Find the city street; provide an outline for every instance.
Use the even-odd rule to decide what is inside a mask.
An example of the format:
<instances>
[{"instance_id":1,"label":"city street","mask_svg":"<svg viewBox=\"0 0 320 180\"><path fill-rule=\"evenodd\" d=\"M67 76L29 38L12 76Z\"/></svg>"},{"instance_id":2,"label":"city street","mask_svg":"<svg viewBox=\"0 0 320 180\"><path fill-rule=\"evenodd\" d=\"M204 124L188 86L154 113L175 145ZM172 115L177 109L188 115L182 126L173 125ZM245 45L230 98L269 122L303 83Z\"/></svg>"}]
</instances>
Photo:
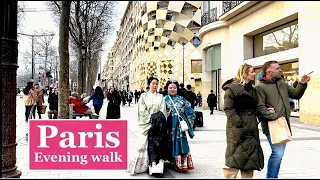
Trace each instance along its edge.
<instances>
[{"instance_id":1,"label":"city street","mask_svg":"<svg viewBox=\"0 0 320 180\"><path fill-rule=\"evenodd\" d=\"M221 169L224 165L224 154L226 146L226 137L225 132L226 116L221 112L215 111L213 115L210 115L208 110L203 110L204 118L204 127L197 127L195 131L195 135L194 139L189 139L189 143L194 164L195 169L186 173L179 173L170 169L165 171L164 178L223 178ZM298 118L292 118L293 141L288 143L287 146L280 171L279 178L319 178L318 168L320 148L320 127L305 125L299 122ZM126 171L109 171L108 170L98 171L30 171L28 160L28 143L25 138L28 126L24 117L25 108L23 102L22 94L18 94L17 99L17 166L22 172L21 179L30 178L119 178L152 178L147 173L131 176ZM121 119L128 119L129 135L129 158L134 150L134 146L138 132L137 121L137 104L130 106L121 106ZM265 167L261 172L255 171L254 178L265 178L268 160L271 150L265 136L260 129L261 142L265 157ZM106 115L107 101L105 98L104 104L101 110L99 119L104 119ZM44 114L41 119L46 119L48 115ZM47 96L44 103L47 104Z\"/></svg>"}]
</instances>

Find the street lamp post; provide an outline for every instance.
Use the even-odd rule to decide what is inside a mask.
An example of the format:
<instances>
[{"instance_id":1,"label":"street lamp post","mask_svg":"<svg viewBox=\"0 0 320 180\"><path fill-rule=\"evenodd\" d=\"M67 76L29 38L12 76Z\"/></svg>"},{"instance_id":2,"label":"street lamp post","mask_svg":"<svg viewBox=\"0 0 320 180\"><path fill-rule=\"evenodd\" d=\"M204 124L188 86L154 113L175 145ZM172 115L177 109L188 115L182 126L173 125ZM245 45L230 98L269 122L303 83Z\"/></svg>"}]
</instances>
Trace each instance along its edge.
<instances>
[{"instance_id":1,"label":"street lamp post","mask_svg":"<svg viewBox=\"0 0 320 180\"><path fill-rule=\"evenodd\" d=\"M84 93L83 88L84 90L84 66L83 68L84 64L85 57L86 51L86 47L84 46L82 46L82 61L81 66L82 76L81 80L82 88L82 92L80 93Z\"/></svg>"},{"instance_id":2,"label":"street lamp post","mask_svg":"<svg viewBox=\"0 0 320 180\"><path fill-rule=\"evenodd\" d=\"M183 49L183 59L182 64L183 62L182 73L182 83L184 83L184 49L185 43L184 42L182 43Z\"/></svg>"}]
</instances>

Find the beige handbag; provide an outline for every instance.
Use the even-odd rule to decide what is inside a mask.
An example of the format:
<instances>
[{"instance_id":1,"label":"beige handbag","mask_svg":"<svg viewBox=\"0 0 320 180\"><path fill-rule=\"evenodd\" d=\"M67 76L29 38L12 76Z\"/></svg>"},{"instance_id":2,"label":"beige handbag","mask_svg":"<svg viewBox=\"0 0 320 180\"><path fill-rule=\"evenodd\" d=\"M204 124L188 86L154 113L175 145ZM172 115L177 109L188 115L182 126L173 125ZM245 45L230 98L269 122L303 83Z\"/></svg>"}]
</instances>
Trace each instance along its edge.
<instances>
[{"instance_id":1,"label":"beige handbag","mask_svg":"<svg viewBox=\"0 0 320 180\"><path fill-rule=\"evenodd\" d=\"M188 126L185 120L181 117L177 108L176 108L175 104L170 96L169 97L178 115L178 122L180 123L180 127L182 132L188 131Z\"/></svg>"},{"instance_id":2,"label":"beige handbag","mask_svg":"<svg viewBox=\"0 0 320 180\"><path fill-rule=\"evenodd\" d=\"M277 145L285 143L291 141L292 139L291 133L289 128L285 117L281 117L274 121L268 121L269 133L271 138L272 144Z\"/></svg>"}]
</instances>

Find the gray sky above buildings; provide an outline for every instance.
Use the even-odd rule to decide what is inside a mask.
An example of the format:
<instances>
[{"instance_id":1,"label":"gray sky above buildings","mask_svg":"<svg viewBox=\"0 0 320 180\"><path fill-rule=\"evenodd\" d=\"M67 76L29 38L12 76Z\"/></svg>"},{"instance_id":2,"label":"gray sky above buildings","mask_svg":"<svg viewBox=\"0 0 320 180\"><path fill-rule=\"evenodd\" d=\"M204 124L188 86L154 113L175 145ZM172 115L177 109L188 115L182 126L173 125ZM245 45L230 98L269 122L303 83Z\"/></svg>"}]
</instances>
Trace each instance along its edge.
<instances>
[{"instance_id":1,"label":"gray sky above buildings","mask_svg":"<svg viewBox=\"0 0 320 180\"><path fill-rule=\"evenodd\" d=\"M58 48L59 34L59 28L53 21L52 16L50 11L45 11L47 8L44 1L19 1L24 4L27 10L34 10L31 12L25 12L24 18L21 22L21 26L17 33L31 34L35 31L41 32L41 30L47 31L46 30L54 32L55 34L54 38L51 44L57 48ZM118 17L114 23L115 29L112 35L109 40L105 45L104 51L102 54L102 67L103 67L107 57L109 51L113 45L116 38L116 31L119 30L120 22L128 2L129 1L119 1L116 9L119 13ZM18 35L18 39L19 43L18 49L19 47L19 54L18 56L19 60L24 58L23 55L27 50L31 55L31 37ZM19 67L18 72L25 67L24 63L19 63ZM70 59L76 58L71 56L70 56Z\"/></svg>"}]
</instances>

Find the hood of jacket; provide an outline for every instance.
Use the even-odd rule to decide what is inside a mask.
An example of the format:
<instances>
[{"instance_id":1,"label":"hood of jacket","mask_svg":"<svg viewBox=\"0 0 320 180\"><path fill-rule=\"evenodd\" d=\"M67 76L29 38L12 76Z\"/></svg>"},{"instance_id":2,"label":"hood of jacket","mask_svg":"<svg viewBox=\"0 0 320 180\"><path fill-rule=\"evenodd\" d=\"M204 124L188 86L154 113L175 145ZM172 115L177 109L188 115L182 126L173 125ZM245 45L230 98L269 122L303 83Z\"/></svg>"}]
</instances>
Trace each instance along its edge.
<instances>
[{"instance_id":1,"label":"hood of jacket","mask_svg":"<svg viewBox=\"0 0 320 180\"><path fill-rule=\"evenodd\" d=\"M234 79L232 79L234 78L230 79L223 83L222 88L225 92L230 86L233 81L234 83Z\"/></svg>"},{"instance_id":2,"label":"hood of jacket","mask_svg":"<svg viewBox=\"0 0 320 180\"><path fill-rule=\"evenodd\" d=\"M263 72L259 72L261 73L258 73L257 78L259 82L267 84L273 84L280 80L282 79L280 78L281 79L276 79L274 78L270 80L266 80Z\"/></svg>"}]
</instances>

